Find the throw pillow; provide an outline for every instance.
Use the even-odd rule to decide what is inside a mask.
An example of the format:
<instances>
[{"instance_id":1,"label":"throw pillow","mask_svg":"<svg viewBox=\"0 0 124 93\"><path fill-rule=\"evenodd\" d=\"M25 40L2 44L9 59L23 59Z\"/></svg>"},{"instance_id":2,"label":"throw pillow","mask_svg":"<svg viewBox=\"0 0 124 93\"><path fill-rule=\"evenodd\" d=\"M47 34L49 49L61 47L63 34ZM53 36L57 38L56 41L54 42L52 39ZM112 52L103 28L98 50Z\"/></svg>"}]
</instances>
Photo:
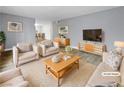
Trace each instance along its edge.
<instances>
[{"instance_id":1,"label":"throw pillow","mask_svg":"<svg viewBox=\"0 0 124 93\"><path fill-rule=\"evenodd\" d=\"M45 47L48 48L53 46L53 44L46 44Z\"/></svg>"},{"instance_id":2,"label":"throw pillow","mask_svg":"<svg viewBox=\"0 0 124 93\"><path fill-rule=\"evenodd\" d=\"M114 52L119 55L122 55L122 49L120 48L116 48L115 50L111 50Z\"/></svg>"},{"instance_id":3,"label":"throw pillow","mask_svg":"<svg viewBox=\"0 0 124 93\"><path fill-rule=\"evenodd\" d=\"M119 53L115 50L113 50L108 53L108 57L106 63L107 64L111 67L113 67L111 68L115 71L118 71L121 63L122 61L122 55L119 54L121 53Z\"/></svg>"},{"instance_id":4,"label":"throw pillow","mask_svg":"<svg viewBox=\"0 0 124 93\"><path fill-rule=\"evenodd\" d=\"M50 40L45 40L40 43L41 44L45 45L46 48L52 47L53 45L52 41Z\"/></svg>"},{"instance_id":5,"label":"throw pillow","mask_svg":"<svg viewBox=\"0 0 124 93\"><path fill-rule=\"evenodd\" d=\"M24 53L24 52L28 52L33 50L32 45L33 44L27 43L18 43L17 46L19 50L19 52Z\"/></svg>"}]
</instances>

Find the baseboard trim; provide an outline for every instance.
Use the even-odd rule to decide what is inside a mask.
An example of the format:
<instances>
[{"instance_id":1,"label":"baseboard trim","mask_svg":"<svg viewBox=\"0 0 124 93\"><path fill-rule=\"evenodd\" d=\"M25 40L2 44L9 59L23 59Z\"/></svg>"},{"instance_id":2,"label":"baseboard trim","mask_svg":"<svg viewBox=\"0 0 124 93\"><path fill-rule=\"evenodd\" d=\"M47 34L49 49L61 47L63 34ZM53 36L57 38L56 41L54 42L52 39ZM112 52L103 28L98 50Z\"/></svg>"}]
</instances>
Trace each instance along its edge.
<instances>
[{"instance_id":1,"label":"baseboard trim","mask_svg":"<svg viewBox=\"0 0 124 93\"><path fill-rule=\"evenodd\" d=\"M77 49L79 48L75 46L71 46L72 48Z\"/></svg>"},{"instance_id":2,"label":"baseboard trim","mask_svg":"<svg viewBox=\"0 0 124 93\"><path fill-rule=\"evenodd\" d=\"M12 48L7 48L9 49L5 49L5 51L12 51Z\"/></svg>"}]
</instances>

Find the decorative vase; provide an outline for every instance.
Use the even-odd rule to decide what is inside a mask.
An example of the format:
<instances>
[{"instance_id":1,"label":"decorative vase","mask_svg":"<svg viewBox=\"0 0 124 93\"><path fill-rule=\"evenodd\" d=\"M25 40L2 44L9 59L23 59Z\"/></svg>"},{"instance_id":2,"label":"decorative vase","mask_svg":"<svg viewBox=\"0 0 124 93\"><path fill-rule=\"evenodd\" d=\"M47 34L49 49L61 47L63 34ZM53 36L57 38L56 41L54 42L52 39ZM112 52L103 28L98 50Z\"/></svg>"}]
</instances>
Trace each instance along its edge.
<instances>
[{"instance_id":1,"label":"decorative vase","mask_svg":"<svg viewBox=\"0 0 124 93\"><path fill-rule=\"evenodd\" d=\"M60 55L56 55L52 57L52 62L54 63L58 63L60 61L61 57Z\"/></svg>"},{"instance_id":2,"label":"decorative vase","mask_svg":"<svg viewBox=\"0 0 124 93\"><path fill-rule=\"evenodd\" d=\"M66 46L65 49L66 52L68 52L72 51L72 48L70 46Z\"/></svg>"}]
</instances>

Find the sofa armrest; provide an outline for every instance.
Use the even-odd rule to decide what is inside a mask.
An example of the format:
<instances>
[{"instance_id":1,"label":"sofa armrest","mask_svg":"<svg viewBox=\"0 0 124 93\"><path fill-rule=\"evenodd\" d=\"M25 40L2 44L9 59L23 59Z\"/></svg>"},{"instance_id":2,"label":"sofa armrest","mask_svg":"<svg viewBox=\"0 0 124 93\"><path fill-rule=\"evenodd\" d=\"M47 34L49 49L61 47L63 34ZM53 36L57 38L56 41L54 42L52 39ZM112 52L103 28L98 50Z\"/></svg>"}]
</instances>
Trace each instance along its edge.
<instances>
[{"instance_id":1,"label":"sofa armrest","mask_svg":"<svg viewBox=\"0 0 124 93\"><path fill-rule=\"evenodd\" d=\"M103 52L103 56L102 60L104 63L107 59L108 53L107 52Z\"/></svg>"},{"instance_id":2,"label":"sofa armrest","mask_svg":"<svg viewBox=\"0 0 124 93\"><path fill-rule=\"evenodd\" d=\"M53 40L53 43L54 47L59 48L59 43L58 42L54 42Z\"/></svg>"},{"instance_id":3,"label":"sofa armrest","mask_svg":"<svg viewBox=\"0 0 124 93\"><path fill-rule=\"evenodd\" d=\"M33 47L33 51L37 54L39 54L39 49L37 45L32 45Z\"/></svg>"},{"instance_id":4,"label":"sofa armrest","mask_svg":"<svg viewBox=\"0 0 124 93\"><path fill-rule=\"evenodd\" d=\"M40 44L41 50L41 52L42 56L46 54L46 46L42 44Z\"/></svg>"},{"instance_id":5,"label":"sofa armrest","mask_svg":"<svg viewBox=\"0 0 124 93\"><path fill-rule=\"evenodd\" d=\"M16 67L18 64L19 58L18 60L19 56L19 52L17 47L15 45L13 48L13 62L15 65Z\"/></svg>"},{"instance_id":6,"label":"sofa armrest","mask_svg":"<svg viewBox=\"0 0 124 93\"><path fill-rule=\"evenodd\" d=\"M28 87L29 86L29 82L28 81L24 81L22 82L18 84L17 83L17 87Z\"/></svg>"},{"instance_id":7,"label":"sofa armrest","mask_svg":"<svg viewBox=\"0 0 124 93\"><path fill-rule=\"evenodd\" d=\"M20 75L22 75L20 69L19 68L15 68L15 69L8 70L0 73L0 83L2 83L7 81L11 79Z\"/></svg>"},{"instance_id":8,"label":"sofa armrest","mask_svg":"<svg viewBox=\"0 0 124 93\"><path fill-rule=\"evenodd\" d=\"M37 59L39 59L40 52L39 51L39 47L37 45L33 45L33 50L37 55Z\"/></svg>"}]
</instances>

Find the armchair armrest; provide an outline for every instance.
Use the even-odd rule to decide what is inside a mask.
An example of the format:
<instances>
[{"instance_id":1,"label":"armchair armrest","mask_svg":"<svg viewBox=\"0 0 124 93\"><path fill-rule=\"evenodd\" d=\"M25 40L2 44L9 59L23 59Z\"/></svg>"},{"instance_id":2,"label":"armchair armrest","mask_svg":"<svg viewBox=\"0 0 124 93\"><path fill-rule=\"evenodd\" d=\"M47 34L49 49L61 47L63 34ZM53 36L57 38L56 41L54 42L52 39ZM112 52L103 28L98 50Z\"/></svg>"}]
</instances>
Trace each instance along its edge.
<instances>
[{"instance_id":1,"label":"armchair armrest","mask_svg":"<svg viewBox=\"0 0 124 93\"><path fill-rule=\"evenodd\" d=\"M53 45L57 48L59 48L59 43L54 41L53 40Z\"/></svg>"},{"instance_id":2,"label":"armchair armrest","mask_svg":"<svg viewBox=\"0 0 124 93\"><path fill-rule=\"evenodd\" d=\"M37 59L39 59L39 53L40 55L39 51L39 47L36 45L32 45L33 49L33 50L37 55Z\"/></svg>"},{"instance_id":3,"label":"armchair armrest","mask_svg":"<svg viewBox=\"0 0 124 93\"><path fill-rule=\"evenodd\" d=\"M20 75L22 75L20 69L16 68L14 69L8 70L0 73L0 83L2 83L6 81L11 79Z\"/></svg>"},{"instance_id":4,"label":"armchair armrest","mask_svg":"<svg viewBox=\"0 0 124 93\"><path fill-rule=\"evenodd\" d=\"M33 47L33 51L37 54L39 54L39 49L37 45L32 45Z\"/></svg>"},{"instance_id":5,"label":"armchair armrest","mask_svg":"<svg viewBox=\"0 0 124 93\"><path fill-rule=\"evenodd\" d=\"M19 55L18 54L19 52L17 47L15 45L13 48L13 62L15 65L16 67L18 64L18 62L19 58L18 60Z\"/></svg>"},{"instance_id":6,"label":"armchair armrest","mask_svg":"<svg viewBox=\"0 0 124 93\"><path fill-rule=\"evenodd\" d=\"M42 44L40 44L41 50L41 54L44 55L46 54L46 46Z\"/></svg>"},{"instance_id":7,"label":"armchair armrest","mask_svg":"<svg viewBox=\"0 0 124 93\"><path fill-rule=\"evenodd\" d=\"M107 58L108 54L107 52L103 52L103 59L102 57L103 62L105 62Z\"/></svg>"},{"instance_id":8,"label":"armchair armrest","mask_svg":"<svg viewBox=\"0 0 124 93\"><path fill-rule=\"evenodd\" d=\"M19 87L28 87L29 86L29 82L28 81L24 81L16 85Z\"/></svg>"}]
</instances>

